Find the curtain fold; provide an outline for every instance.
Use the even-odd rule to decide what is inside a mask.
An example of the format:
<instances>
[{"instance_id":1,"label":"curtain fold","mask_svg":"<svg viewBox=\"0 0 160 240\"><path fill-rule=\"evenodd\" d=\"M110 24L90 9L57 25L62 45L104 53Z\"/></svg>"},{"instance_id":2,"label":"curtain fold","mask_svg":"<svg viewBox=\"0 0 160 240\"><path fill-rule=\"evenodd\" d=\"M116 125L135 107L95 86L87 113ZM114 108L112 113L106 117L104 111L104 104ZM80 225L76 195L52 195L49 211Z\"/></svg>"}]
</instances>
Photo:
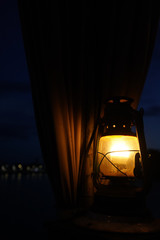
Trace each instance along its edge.
<instances>
[{"instance_id":1,"label":"curtain fold","mask_svg":"<svg viewBox=\"0 0 160 240\"><path fill-rule=\"evenodd\" d=\"M94 190L92 179L94 154L96 150L96 140L95 138L87 152L86 150L93 132L97 119L103 112L103 103L106 98L116 96L124 96L134 98L133 107L136 108L142 91L151 58L155 40L159 17L158 9L155 2L149 1L113 1L104 3L97 1L91 4L87 1L53 1L49 0L43 1L29 1L18 0L23 36L31 82L32 93L38 132L43 156L51 183L54 191L58 206L63 208L76 207L83 198L86 203L93 198Z\"/></svg>"}]
</instances>

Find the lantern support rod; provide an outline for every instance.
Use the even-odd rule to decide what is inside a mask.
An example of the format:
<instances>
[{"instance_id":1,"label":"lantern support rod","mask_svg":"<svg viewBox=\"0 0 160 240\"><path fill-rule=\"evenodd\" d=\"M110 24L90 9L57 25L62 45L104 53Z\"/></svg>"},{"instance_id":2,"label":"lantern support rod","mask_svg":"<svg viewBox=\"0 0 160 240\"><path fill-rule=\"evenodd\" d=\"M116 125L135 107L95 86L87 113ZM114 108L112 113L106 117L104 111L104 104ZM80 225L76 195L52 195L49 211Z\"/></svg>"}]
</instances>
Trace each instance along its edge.
<instances>
[{"instance_id":1,"label":"lantern support rod","mask_svg":"<svg viewBox=\"0 0 160 240\"><path fill-rule=\"evenodd\" d=\"M127 177L128 177L128 175L119 169L107 156L108 154L120 152L139 152L139 150L120 150L118 151L112 151L108 152L105 154L104 154L100 152L97 152L102 155L103 155L103 156L98 166L98 168L99 168L104 158L106 158L108 162L109 162L120 172Z\"/></svg>"},{"instance_id":2,"label":"lantern support rod","mask_svg":"<svg viewBox=\"0 0 160 240\"><path fill-rule=\"evenodd\" d=\"M109 153L111 153L113 152L108 152L108 153L104 154L100 152L97 152L102 155L103 155L103 159L102 157L100 164L99 162L98 168L99 168L104 158L106 158L108 161L109 162L121 173L127 177L128 177L126 173L122 172L116 165L112 163L112 160L111 162L107 156ZM116 151L115 151L114 152L118 152Z\"/></svg>"}]
</instances>

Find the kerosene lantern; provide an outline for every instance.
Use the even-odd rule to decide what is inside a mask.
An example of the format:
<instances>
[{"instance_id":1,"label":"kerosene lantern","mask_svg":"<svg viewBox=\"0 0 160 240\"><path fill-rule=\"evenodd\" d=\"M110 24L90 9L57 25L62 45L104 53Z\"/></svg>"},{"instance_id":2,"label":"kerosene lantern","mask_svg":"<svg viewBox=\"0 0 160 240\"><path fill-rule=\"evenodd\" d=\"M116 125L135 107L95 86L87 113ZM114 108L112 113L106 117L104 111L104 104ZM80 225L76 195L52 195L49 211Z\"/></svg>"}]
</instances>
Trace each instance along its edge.
<instances>
[{"instance_id":1,"label":"kerosene lantern","mask_svg":"<svg viewBox=\"0 0 160 240\"><path fill-rule=\"evenodd\" d=\"M95 208L105 211L106 210L108 214L118 214L122 215L129 214L143 214L146 209L145 206L144 194L148 186L147 177L148 160L143 127L143 115L142 110L136 110L131 107L132 99L124 97L115 97L106 101L104 112L104 115L99 124L99 128L97 142L97 151L94 163L94 173L95 197Z\"/></svg>"}]
</instances>

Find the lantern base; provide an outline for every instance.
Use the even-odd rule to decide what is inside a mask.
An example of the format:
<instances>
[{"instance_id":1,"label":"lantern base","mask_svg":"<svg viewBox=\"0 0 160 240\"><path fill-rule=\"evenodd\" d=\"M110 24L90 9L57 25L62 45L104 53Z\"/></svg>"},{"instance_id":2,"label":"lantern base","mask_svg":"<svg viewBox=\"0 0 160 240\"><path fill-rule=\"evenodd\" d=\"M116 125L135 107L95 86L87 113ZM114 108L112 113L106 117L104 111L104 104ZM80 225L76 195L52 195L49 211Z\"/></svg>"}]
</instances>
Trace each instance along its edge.
<instances>
[{"instance_id":1,"label":"lantern base","mask_svg":"<svg viewBox=\"0 0 160 240\"><path fill-rule=\"evenodd\" d=\"M110 196L102 194L99 192L95 195L95 199L94 203L88 212L85 214L76 218L75 218L74 222L77 226L97 232L114 233L116 234L121 233L123 238L128 234L137 234L136 237L137 237L139 233L142 238L141 233L146 234L146 233L151 234L160 234L160 219L154 219L149 211L146 207L146 200L145 195L141 193L128 196ZM144 239L151 239L146 237L146 235ZM125 236L122 235L125 234ZM120 239L122 238L117 238Z\"/></svg>"},{"instance_id":2,"label":"lantern base","mask_svg":"<svg viewBox=\"0 0 160 240\"><path fill-rule=\"evenodd\" d=\"M96 213L101 213L106 214L112 216L120 216L135 217L150 218L151 214L150 213L146 207L146 200L145 195L141 192L134 192L134 194L117 194L110 192L109 196L107 191L106 194L102 191L102 194L101 192L97 192L94 197L94 202L91 208L92 211Z\"/></svg>"}]
</instances>

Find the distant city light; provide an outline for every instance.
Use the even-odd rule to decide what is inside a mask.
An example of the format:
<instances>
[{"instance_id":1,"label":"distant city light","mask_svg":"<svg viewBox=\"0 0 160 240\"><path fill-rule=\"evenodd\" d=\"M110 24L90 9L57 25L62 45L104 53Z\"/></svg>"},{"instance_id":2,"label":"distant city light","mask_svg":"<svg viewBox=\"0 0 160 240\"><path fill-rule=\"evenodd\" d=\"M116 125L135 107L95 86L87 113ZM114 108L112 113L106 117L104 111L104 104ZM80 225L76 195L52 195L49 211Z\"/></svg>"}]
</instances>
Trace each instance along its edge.
<instances>
[{"instance_id":1,"label":"distant city light","mask_svg":"<svg viewBox=\"0 0 160 240\"><path fill-rule=\"evenodd\" d=\"M18 168L21 169L23 169L22 164L18 164Z\"/></svg>"},{"instance_id":2,"label":"distant city light","mask_svg":"<svg viewBox=\"0 0 160 240\"><path fill-rule=\"evenodd\" d=\"M45 167L41 164L31 164L23 165L20 163L16 164L12 164L8 165L9 164L4 164L0 165L0 174L7 174L5 173L9 174L24 173L28 174L33 173L37 174L38 173L45 173Z\"/></svg>"}]
</instances>

